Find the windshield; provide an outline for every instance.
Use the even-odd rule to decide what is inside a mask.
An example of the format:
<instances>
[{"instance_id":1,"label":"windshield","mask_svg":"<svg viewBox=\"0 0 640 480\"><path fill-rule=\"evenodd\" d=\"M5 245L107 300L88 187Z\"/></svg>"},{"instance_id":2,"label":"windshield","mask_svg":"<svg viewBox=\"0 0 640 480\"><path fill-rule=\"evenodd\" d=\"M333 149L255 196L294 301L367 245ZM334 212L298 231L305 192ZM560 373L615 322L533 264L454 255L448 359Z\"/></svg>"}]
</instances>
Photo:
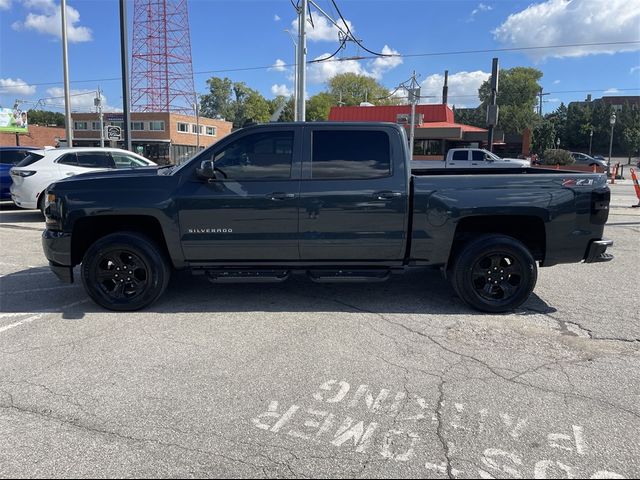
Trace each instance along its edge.
<instances>
[{"instance_id":1,"label":"windshield","mask_svg":"<svg viewBox=\"0 0 640 480\"><path fill-rule=\"evenodd\" d=\"M486 155L490 158L494 160L501 160L501 158L491 152L485 150Z\"/></svg>"},{"instance_id":2,"label":"windshield","mask_svg":"<svg viewBox=\"0 0 640 480\"><path fill-rule=\"evenodd\" d=\"M20 167L25 167L30 165L38 161L43 158L44 158L44 155L42 155L35 153L31 153L27 156L15 166Z\"/></svg>"}]
</instances>

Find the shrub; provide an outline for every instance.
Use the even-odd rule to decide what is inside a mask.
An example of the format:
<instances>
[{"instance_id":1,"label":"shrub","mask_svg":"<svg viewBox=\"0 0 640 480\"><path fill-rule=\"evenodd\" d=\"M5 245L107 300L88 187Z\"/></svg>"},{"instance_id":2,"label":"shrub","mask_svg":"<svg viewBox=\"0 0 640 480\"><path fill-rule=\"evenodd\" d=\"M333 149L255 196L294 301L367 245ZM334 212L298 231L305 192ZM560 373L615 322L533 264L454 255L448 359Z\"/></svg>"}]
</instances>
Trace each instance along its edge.
<instances>
[{"instance_id":1,"label":"shrub","mask_svg":"<svg viewBox=\"0 0 640 480\"><path fill-rule=\"evenodd\" d=\"M547 149L544 153L542 161L542 164L547 165L572 165L575 161L569 151L560 149Z\"/></svg>"}]
</instances>

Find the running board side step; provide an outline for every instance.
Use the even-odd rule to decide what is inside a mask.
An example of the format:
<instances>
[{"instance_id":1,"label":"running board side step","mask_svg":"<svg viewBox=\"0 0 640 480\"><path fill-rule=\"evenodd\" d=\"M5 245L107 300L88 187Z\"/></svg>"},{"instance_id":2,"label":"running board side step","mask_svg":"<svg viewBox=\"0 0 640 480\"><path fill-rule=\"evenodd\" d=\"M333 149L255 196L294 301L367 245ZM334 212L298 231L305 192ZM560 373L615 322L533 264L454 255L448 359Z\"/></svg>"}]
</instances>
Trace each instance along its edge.
<instances>
[{"instance_id":1,"label":"running board side step","mask_svg":"<svg viewBox=\"0 0 640 480\"><path fill-rule=\"evenodd\" d=\"M320 283L338 283L361 282L383 282L389 279L391 275L391 270L387 269L343 269L337 270L315 269L307 271L307 275L312 281Z\"/></svg>"},{"instance_id":2,"label":"running board side step","mask_svg":"<svg viewBox=\"0 0 640 480\"><path fill-rule=\"evenodd\" d=\"M288 270L258 270L236 269L230 270L205 270L204 274L210 282L217 283L278 283L286 281L290 276L291 272Z\"/></svg>"}]
</instances>

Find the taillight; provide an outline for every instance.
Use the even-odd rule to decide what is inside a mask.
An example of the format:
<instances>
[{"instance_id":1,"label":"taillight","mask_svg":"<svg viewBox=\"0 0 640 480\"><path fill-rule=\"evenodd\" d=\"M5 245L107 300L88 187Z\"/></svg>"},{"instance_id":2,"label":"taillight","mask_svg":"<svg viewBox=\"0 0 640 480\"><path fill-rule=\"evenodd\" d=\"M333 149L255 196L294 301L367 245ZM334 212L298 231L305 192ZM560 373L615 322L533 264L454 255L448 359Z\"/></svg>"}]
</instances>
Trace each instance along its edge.
<instances>
[{"instance_id":1,"label":"taillight","mask_svg":"<svg viewBox=\"0 0 640 480\"><path fill-rule=\"evenodd\" d=\"M608 187L593 190L591 194L591 215L590 217L591 223L603 225L607 222L609 211L609 206L611 193Z\"/></svg>"},{"instance_id":2,"label":"taillight","mask_svg":"<svg viewBox=\"0 0 640 480\"><path fill-rule=\"evenodd\" d=\"M36 174L36 171L22 170L17 170L13 169L9 171L11 175L22 177L28 177L33 175Z\"/></svg>"}]
</instances>

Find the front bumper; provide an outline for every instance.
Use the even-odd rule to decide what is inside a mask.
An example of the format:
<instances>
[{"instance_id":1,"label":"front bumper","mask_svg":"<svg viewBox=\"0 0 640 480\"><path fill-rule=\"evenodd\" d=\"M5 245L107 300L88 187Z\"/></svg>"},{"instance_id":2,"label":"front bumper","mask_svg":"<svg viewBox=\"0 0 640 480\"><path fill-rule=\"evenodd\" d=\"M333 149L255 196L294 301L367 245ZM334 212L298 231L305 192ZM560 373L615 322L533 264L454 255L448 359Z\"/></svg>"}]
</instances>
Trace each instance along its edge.
<instances>
[{"instance_id":1,"label":"front bumper","mask_svg":"<svg viewBox=\"0 0 640 480\"><path fill-rule=\"evenodd\" d=\"M607 248L613 245L613 240L595 240L590 242L587 252L584 259L585 263L594 263L611 261L614 258L613 255L605 253Z\"/></svg>"},{"instance_id":2,"label":"front bumper","mask_svg":"<svg viewBox=\"0 0 640 480\"><path fill-rule=\"evenodd\" d=\"M73 283L73 269L71 263L71 234L53 230L45 229L42 235L42 244L45 255L49 262L50 267L54 274L61 280L66 283Z\"/></svg>"}]
</instances>

